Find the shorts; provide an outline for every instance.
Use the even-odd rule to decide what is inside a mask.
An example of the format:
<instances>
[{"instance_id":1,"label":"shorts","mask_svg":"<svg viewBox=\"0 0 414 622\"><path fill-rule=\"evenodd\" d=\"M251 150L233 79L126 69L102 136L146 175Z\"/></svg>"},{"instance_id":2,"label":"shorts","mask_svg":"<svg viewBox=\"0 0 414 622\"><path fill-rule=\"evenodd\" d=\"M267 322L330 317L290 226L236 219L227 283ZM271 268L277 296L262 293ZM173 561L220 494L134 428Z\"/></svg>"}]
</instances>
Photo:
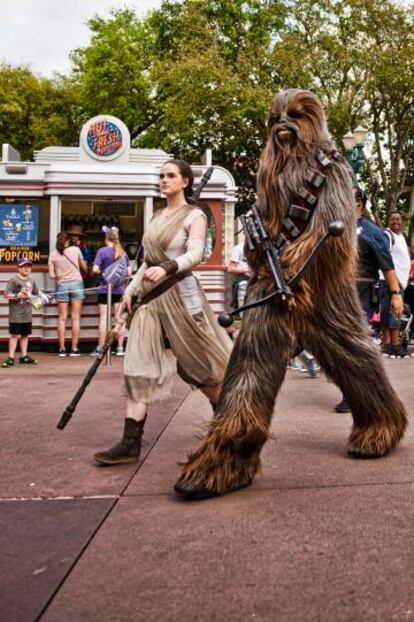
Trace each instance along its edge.
<instances>
[{"instance_id":1,"label":"shorts","mask_svg":"<svg viewBox=\"0 0 414 622\"><path fill-rule=\"evenodd\" d=\"M19 336L23 337L28 336L32 333L32 322L21 322L23 323L15 322L9 322L9 334L13 336Z\"/></svg>"},{"instance_id":2,"label":"shorts","mask_svg":"<svg viewBox=\"0 0 414 622\"><path fill-rule=\"evenodd\" d=\"M56 291L56 302L69 302L69 300L80 300L84 299L85 295L84 288L84 284L82 280L78 280L74 281L65 281L57 284Z\"/></svg>"},{"instance_id":3,"label":"shorts","mask_svg":"<svg viewBox=\"0 0 414 622\"><path fill-rule=\"evenodd\" d=\"M380 281L380 299L381 321L381 326L392 330L395 329L399 329L399 320L395 318L391 310L391 296L389 287L385 281Z\"/></svg>"},{"instance_id":4,"label":"shorts","mask_svg":"<svg viewBox=\"0 0 414 622\"><path fill-rule=\"evenodd\" d=\"M357 281L357 288L360 302L368 322L375 308L372 299L373 289L376 282L364 281Z\"/></svg>"},{"instance_id":5,"label":"shorts","mask_svg":"<svg viewBox=\"0 0 414 622\"><path fill-rule=\"evenodd\" d=\"M102 293L98 293L98 304L105 305L107 305L107 294ZM111 300L112 304L116 304L120 302L122 298L122 294L116 294L112 293Z\"/></svg>"}]
</instances>

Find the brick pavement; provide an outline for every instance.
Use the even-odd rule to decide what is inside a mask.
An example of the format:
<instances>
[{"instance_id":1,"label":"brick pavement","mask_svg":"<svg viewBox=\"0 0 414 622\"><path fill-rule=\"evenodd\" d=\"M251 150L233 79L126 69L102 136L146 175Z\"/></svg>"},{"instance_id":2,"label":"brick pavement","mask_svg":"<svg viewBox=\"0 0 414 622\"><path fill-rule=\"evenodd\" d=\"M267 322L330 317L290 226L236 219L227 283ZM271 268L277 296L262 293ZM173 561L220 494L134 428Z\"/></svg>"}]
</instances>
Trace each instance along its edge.
<instances>
[{"instance_id":1,"label":"brick pavement","mask_svg":"<svg viewBox=\"0 0 414 622\"><path fill-rule=\"evenodd\" d=\"M172 490L178 462L197 442L196 436L210 416L209 402L197 392L192 392L177 378L172 399L152 407L146 430L147 444L141 464L110 468L95 467L92 454L118 438L123 423L119 397L121 362L115 358L110 368L102 367L66 430L60 432L54 427L91 361L88 356L72 360L41 354L39 367L1 370L2 474L0 485L0 548L3 561L0 579L0 619L8 622L38 620L66 622L70 620L217 621L269 620L276 621L414 620L414 504L413 359L386 362L392 381L409 408L411 426L399 450L389 457L378 461L355 461L347 458L344 449L352 417L332 413L340 392L322 376L314 380L290 370L276 406L272 430L274 437L263 451L263 472L248 490L200 503L187 503L176 498Z\"/></svg>"}]
</instances>

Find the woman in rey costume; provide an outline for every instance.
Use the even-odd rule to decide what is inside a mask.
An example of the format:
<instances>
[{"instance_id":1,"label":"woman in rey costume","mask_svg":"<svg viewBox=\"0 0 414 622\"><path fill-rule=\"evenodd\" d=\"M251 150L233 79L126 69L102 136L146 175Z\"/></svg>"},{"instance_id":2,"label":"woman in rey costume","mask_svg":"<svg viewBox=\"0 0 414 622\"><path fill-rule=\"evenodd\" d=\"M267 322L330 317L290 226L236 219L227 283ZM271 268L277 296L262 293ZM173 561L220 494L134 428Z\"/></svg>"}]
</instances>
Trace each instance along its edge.
<instances>
[{"instance_id":1,"label":"woman in rey costume","mask_svg":"<svg viewBox=\"0 0 414 622\"><path fill-rule=\"evenodd\" d=\"M197 281L190 271L202 260L206 239L207 227L206 218L202 210L191 205L193 173L189 164L180 160L169 160L162 166L160 174L160 188L167 201L166 207L156 212L143 239L145 254L144 262L127 288L118 311L118 317L126 310L131 311L132 296L146 293L156 283L168 275L186 273L184 278L153 301L139 308L131 322L124 363L124 390L126 397L126 414L123 438L109 450L95 454L96 461L101 464L112 465L138 461L148 404L168 396L172 378L171 357L166 353L165 336L177 361L177 372L184 381L199 388L208 397L214 409L217 402L232 346L231 340L219 325Z\"/></svg>"}]
</instances>

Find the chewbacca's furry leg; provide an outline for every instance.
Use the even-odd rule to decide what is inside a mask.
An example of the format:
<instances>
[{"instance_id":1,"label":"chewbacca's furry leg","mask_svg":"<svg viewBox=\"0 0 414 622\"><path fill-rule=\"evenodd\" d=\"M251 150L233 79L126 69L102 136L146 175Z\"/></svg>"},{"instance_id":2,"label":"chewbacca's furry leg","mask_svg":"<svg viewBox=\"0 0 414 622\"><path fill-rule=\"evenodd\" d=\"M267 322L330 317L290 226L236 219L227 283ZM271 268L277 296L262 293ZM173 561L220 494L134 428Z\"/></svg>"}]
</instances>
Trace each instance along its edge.
<instances>
[{"instance_id":1,"label":"chewbacca's furry leg","mask_svg":"<svg viewBox=\"0 0 414 622\"><path fill-rule=\"evenodd\" d=\"M293 338L284 313L279 314L269 305L247 313L230 359L216 413L201 447L189 457L183 468L175 488L178 492L191 499L200 499L226 493L250 485L260 466L259 454L267 438L276 395L285 375L287 363L291 355Z\"/></svg>"},{"instance_id":2,"label":"chewbacca's furry leg","mask_svg":"<svg viewBox=\"0 0 414 622\"><path fill-rule=\"evenodd\" d=\"M336 299L328 313L324 311L318 334L314 333L309 335L312 350L319 360L325 372L338 384L351 408L353 419L353 426L348 443L348 452L356 458L371 458L385 456L396 446L403 435L407 424L407 418L404 406L392 387L385 372L381 358L369 339L364 318L357 299L352 290L340 299Z\"/></svg>"}]
</instances>

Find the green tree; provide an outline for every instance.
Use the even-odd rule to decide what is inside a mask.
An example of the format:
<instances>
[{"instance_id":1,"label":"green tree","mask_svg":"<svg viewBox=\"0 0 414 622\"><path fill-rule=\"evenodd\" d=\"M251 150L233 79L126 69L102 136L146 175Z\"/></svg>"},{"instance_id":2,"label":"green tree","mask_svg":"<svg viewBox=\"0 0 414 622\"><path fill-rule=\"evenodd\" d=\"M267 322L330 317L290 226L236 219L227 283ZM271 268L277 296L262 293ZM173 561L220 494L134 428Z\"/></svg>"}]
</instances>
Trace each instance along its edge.
<instances>
[{"instance_id":1,"label":"green tree","mask_svg":"<svg viewBox=\"0 0 414 622\"><path fill-rule=\"evenodd\" d=\"M407 3L403 6L391 0L320 0L316 3L310 0L292 1L288 28L274 51L274 61L285 85L306 87L318 93L327 113L330 129L339 147L343 134L362 122L369 129L371 141L362 175L369 189L375 218L380 223L385 223L390 212L398 209L406 214L409 221L414 217L413 174L413 157L414 127L413 122L414 84L413 45L414 41L413 20L413 2ZM411 195L411 207L407 206Z\"/></svg>"},{"instance_id":2,"label":"green tree","mask_svg":"<svg viewBox=\"0 0 414 622\"><path fill-rule=\"evenodd\" d=\"M94 17L89 23L92 37L89 46L72 52L73 70L70 78L40 79L26 68L2 66L0 70L0 129L3 140L15 144L27 158L33 149L52 143L76 144L81 123L95 114L112 113L123 119L129 127L134 145L161 148L192 161L196 161L206 148L213 148L215 162L233 171L240 189L240 209L244 210L253 199L255 174L266 133L265 121L272 97L280 89L290 87L310 88L319 95L326 110L331 131L339 146L344 133L362 122L370 131L371 145L362 175L371 193L376 220L383 221L393 209L400 209L412 223L414 215L414 187L413 162L414 129L413 0L401 5L391 0L189 0L164 0L160 8L141 19L130 9L114 11L108 18Z\"/></svg>"},{"instance_id":3,"label":"green tree","mask_svg":"<svg viewBox=\"0 0 414 622\"><path fill-rule=\"evenodd\" d=\"M131 9L113 10L111 16L105 19L96 15L88 24L92 34L90 43L86 48L74 50L71 54L73 69L72 80L79 90L84 121L93 116L100 114L113 114L120 117L129 128L133 140L150 126L160 120L164 113L161 102L156 95L156 86L153 82L151 72L154 60L154 51L152 42L154 34L144 21L139 19Z\"/></svg>"},{"instance_id":4,"label":"green tree","mask_svg":"<svg viewBox=\"0 0 414 622\"><path fill-rule=\"evenodd\" d=\"M410 8L397 6L393 3L374 2L370 8L366 35L370 43L371 70L365 91L367 114L374 137L374 163L369 169L370 181L373 190L380 188L379 195L383 197L383 204L377 203L376 207L384 221L388 219L390 212L399 210L406 213L411 221L414 213L409 213L408 200L414 189L413 165L414 161L414 62L413 4ZM414 204L411 211L414 212Z\"/></svg>"},{"instance_id":5,"label":"green tree","mask_svg":"<svg viewBox=\"0 0 414 622\"><path fill-rule=\"evenodd\" d=\"M166 0L159 11L154 11L142 22L129 10L116 11L106 20L96 17L88 23L92 31L92 39L89 47L73 52L74 78L80 89L85 116L106 112L118 115L127 123L135 144L145 147L159 146L178 155L195 161L207 147L214 149L215 162L231 169L247 194L252 193L252 171L256 169L265 131L265 119L272 93L279 87L277 75L271 71L269 56L284 21L284 7L282 3L259 0L184 0L181 4Z\"/></svg>"},{"instance_id":6,"label":"green tree","mask_svg":"<svg viewBox=\"0 0 414 622\"><path fill-rule=\"evenodd\" d=\"M52 144L77 145L79 134L77 116L79 111L76 90L68 80L58 76L51 80L38 77L28 68L23 66L12 67L6 64L0 64L0 142L11 144L20 151L23 159L31 159L35 150Z\"/></svg>"}]
</instances>

